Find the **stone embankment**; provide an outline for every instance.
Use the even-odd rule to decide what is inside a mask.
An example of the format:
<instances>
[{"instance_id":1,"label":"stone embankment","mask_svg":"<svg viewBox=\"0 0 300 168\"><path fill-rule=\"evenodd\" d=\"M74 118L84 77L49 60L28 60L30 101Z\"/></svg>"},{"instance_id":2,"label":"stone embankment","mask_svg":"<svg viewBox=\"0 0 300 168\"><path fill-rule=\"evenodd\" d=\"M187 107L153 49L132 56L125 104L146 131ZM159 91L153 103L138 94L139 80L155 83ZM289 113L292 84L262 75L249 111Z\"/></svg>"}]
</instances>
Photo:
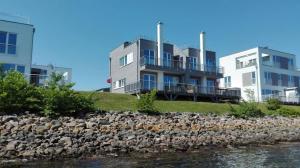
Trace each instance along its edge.
<instances>
[{"instance_id":1,"label":"stone embankment","mask_svg":"<svg viewBox=\"0 0 300 168\"><path fill-rule=\"evenodd\" d=\"M255 118L247 120L234 118L226 116L210 116L193 113L167 113L155 116L151 116L138 113L125 112L121 113L113 112L106 112L108 113L88 115L85 119L80 119L69 117L62 117L55 119L51 119L32 115L10 116L0 116L0 160L19 159L31 160L32 159L52 159L89 156L105 154L113 154L135 152L164 152L197 150L203 146L212 146L227 147L239 145L260 144L270 144L278 142L300 141L300 118L269 117L259 118Z\"/></svg>"}]
</instances>

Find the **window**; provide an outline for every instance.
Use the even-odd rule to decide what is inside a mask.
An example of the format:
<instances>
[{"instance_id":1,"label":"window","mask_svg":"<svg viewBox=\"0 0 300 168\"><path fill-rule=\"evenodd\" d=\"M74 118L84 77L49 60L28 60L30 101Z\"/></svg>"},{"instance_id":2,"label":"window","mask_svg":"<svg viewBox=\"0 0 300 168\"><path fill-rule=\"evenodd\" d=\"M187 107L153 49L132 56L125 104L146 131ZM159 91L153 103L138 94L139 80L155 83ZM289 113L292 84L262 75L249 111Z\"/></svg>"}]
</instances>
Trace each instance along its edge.
<instances>
[{"instance_id":1,"label":"window","mask_svg":"<svg viewBox=\"0 0 300 168\"><path fill-rule=\"evenodd\" d=\"M10 33L8 37L8 54L16 54L16 45L17 35L16 34L12 34Z\"/></svg>"},{"instance_id":2,"label":"window","mask_svg":"<svg viewBox=\"0 0 300 168\"><path fill-rule=\"evenodd\" d=\"M197 61L196 57L187 57L188 61L189 65L188 63L189 69L196 70L197 65Z\"/></svg>"},{"instance_id":3,"label":"window","mask_svg":"<svg viewBox=\"0 0 300 168\"><path fill-rule=\"evenodd\" d=\"M171 54L167 52L164 52L163 57L163 66L170 67L171 67Z\"/></svg>"},{"instance_id":4,"label":"window","mask_svg":"<svg viewBox=\"0 0 300 168\"><path fill-rule=\"evenodd\" d=\"M6 39L7 33L5 32L1 32L0 30L0 53L6 53Z\"/></svg>"},{"instance_id":5,"label":"window","mask_svg":"<svg viewBox=\"0 0 300 168\"><path fill-rule=\"evenodd\" d=\"M130 53L126 55L121 57L119 60L119 64L121 68L122 67L129 64L133 62L133 53Z\"/></svg>"},{"instance_id":6,"label":"window","mask_svg":"<svg viewBox=\"0 0 300 168\"><path fill-rule=\"evenodd\" d=\"M231 76L226 76L228 77L224 77L224 83L225 87L231 87Z\"/></svg>"},{"instance_id":7,"label":"window","mask_svg":"<svg viewBox=\"0 0 300 168\"><path fill-rule=\"evenodd\" d=\"M3 68L4 72L9 72L7 71L15 70L15 66L17 65L14 64L3 64Z\"/></svg>"},{"instance_id":8,"label":"window","mask_svg":"<svg viewBox=\"0 0 300 168\"><path fill-rule=\"evenodd\" d=\"M190 79L190 84L194 86L198 85L198 79Z\"/></svg>"},{"instance_id":9,"label":"window","mask_svg":"<svg viewBox=\"0 0 300 168\"><path fill-rule=\"evenodd\" d=\"M144 74L143 76L143 80L142 82L143 86L142 88L146 90L151 90L156 88L156 76L152 74Z\"/></svg>"},{"instance_id":10,"label":"window","mask_svg":"<svg viewBox=\"0 0 300 168\"><path fill-rule=\"evenodd\" d=\"M114 89L118 89L124 87L126 84L126 78L113 82L113 87Z\"/></svg>"},{"instance_id":11,"label":"window","mask_svg":"<svg viewBox=\"0 0 300 168\"><path fill-rule=\"evenodd\" d=\"M271 82L271 73L269 72L264 72L265 85L266 84L271 84L272 80Z\"/></svg>"},{"instance_id":12,"label":"window","mask_svg":"<svg viewBox=\"0 0 300 168\"><path fill-rule=\"evenodd\" d=\"M164 75L164 82L165 86L174 86L178 84L179 82L179 78L176 76Z\"/></svg>"},{"instance_id":13,"label":"window","mask_svg":"<svg viewBox=\"0 0 300 168\"><path fill-rule=\"evenodd\" d=\"M268 89L262 89L262 95L271 95L272 94L272 90Z\"/></svg>"},{"instance_id":14,"label":"window","mask_svg":"<svg viewBox=\"0 0 300 168\"><path fill-rule=\"evenodd\" d=\"M23 74L25 73L25 66L22 66L18 65L17 67L17 71Z\"/></svg>"},{"instance_id":15,"label":"window","mask_svg":"<svg viewBox=\"0 0 300 168\"><path fill-rule=\"evenodd\" d=\"M16 54L17 35L18 34L4 32L0 31L0 53L1 53L14 54L12 55Z\"/></svg>"},{"instance_id":16,"label":"window","mask_svg":"<svg viewBox=\"0 0 300 168\"><path fill-rule=\"evenodd\" d=\"M251 80L252 84L255 84L256 82L256 73L255 72L251 72Z\"/></svg>"},{"instance_id":17,"label":"window","mask_svg":"<svg viewBox=\"0 0 300 168\"><path fill-rule=\"evenodd\" d=\"M147 50L144 50L144 64L156 65L155 64L155 60L154 51L149 49L145 49Z\"/></svg>"}]
</instances>

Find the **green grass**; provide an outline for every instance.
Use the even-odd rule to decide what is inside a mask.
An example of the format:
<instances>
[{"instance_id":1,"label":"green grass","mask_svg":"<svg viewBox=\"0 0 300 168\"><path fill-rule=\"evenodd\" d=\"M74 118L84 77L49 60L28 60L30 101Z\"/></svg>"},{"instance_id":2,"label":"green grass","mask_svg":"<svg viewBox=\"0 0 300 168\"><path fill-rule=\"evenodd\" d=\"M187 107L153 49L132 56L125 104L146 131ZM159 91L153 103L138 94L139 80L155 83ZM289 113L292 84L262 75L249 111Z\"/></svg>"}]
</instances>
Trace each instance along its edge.
<instances>
[{"instance_id":1,"label":"green grass","mask_svg":"<svg viewBox=\"0 0 300 168\"><path fill-rule=\"evenodd\" d=\"M195 112L208 113L223 114L229 112L230 108L228 104L224 103L201 102L185 101L172 101L162 100L158 100L154 103L160 112ZM107 93L95 93L95 98L96 100L95 105L100 109L106 111L111 111L109 110L118 111L136 111L136 103L137 97L135 96L125 94ZM264 113L268 114L268 111L262 102L259 107ZM300 106L294 106L282 105L285 107L291 108L297 111L300 111ZM81 92L85 95L91 94L91 92ZM237 105L232 105L235 106Z\"/></svg>"},{"instance_id":2,"label":"green grass","mask_svg":"<svg viewBox=\"0 0 300 168\"><path fill-rule=\"evenodd\" d=\"M186 101L174 101L160 100L155 101L155 105L161 113L162 112L189 112L216 113L221 114L229 111L229 106L228 104L220 103L200 102ZM96 103L95 101L96 106L102 110L109 111L109 110L126 111L136 111L136 103L137 97L135 96L125 94L109 93L96 93L95 95ZM92 94L89 92L81 92L86 95Z\"/></svg>"}]
</instances>

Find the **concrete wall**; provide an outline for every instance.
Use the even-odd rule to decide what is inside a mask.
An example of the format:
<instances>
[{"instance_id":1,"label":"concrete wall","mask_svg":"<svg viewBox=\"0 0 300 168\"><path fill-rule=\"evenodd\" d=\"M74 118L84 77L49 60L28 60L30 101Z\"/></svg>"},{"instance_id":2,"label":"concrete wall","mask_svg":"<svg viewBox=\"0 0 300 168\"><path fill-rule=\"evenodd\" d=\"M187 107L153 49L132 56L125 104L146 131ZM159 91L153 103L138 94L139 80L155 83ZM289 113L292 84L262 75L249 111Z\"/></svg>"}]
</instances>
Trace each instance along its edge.
<instances>
[{"instance_id":1,"label":"concrete wall","mask_svg":"<svg viewBox=\"0 0 300 168\"><path fill-rule=\"evenodd\" d=\"M113 82L126 78L126 82L125 85L128 84L132 83L137 82L139 78L138 74L139 68L139 53L138 55L139 45L140 41L137 41L133 43L128 45L124 45L124 44L113 50L110 54L110 67L111 73L110 71L111 77L111 92L116 93L124 93L124 87L118 88L116 89L112 87ZM127 65L121 67L119 62L121 57L128 54L133 52L133 62Z\"/></svg>"},{"instance_id":2,"label":"concrete wall","mask_svg":"<svg viewBox=\"0 0 300 168\"><path fill-rule=\"evenodd\" d=\"M0 53L0 63L7 63L21 65L25 66L25 74L29 75L31 70L32 55L33 45L33 41L34 29L33 25L26 24L7 21L0 20L0 31L1 31L18 34L17 35L16 54L14 55L8 54L4 54Z\"/></svg>"}]
</instances>

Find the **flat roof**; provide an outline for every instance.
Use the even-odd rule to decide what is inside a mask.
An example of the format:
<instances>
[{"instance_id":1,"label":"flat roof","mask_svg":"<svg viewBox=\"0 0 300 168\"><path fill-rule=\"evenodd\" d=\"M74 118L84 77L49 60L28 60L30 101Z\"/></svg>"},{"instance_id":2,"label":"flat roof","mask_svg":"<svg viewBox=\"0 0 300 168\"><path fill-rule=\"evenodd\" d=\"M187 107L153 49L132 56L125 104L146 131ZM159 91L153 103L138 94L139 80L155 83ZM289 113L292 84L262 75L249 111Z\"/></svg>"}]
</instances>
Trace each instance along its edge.
<instances>
[{"instance_id":1,"label":"flat roof","mask_svg":"<svg viewBox=\"0 0 300 168\"><path fill-rule=\"evenodd\" d=\"M250 50L258 48L262 49L271 50L277 52L284 53L282 54L287 54L295 56L295 54L290 53L277 50L266 47L256 46L258 47L255 47L248 49L236 52L233 52L233 53L222 56L219 58L231 56L232 55L244 52Z\"/></svg>"},{"instance_id":2,"label":"flat roof","mask_svg":"<svg viewBox=\"0 0 300 168\"><path fill-rule=\"evenodd\" d=\"M12 23L26 25L34 27L33 26L32 24L25 23L14 21L12 21L0 19L0 21Z\"/></svg>"}]
</instances>

